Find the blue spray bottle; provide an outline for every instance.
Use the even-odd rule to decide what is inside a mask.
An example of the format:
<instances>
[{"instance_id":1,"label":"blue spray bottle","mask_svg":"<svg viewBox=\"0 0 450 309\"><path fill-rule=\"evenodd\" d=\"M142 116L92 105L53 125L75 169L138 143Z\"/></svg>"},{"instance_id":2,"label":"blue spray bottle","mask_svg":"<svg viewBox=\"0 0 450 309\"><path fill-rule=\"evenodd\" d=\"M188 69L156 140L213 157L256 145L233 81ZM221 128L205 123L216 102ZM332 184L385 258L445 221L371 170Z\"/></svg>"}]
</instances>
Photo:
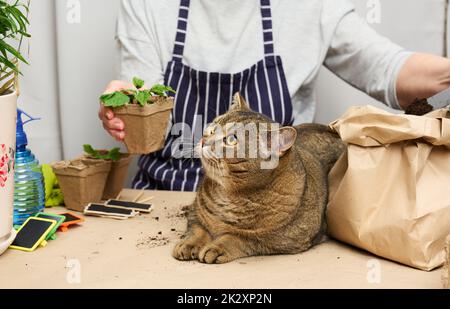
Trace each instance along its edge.
<instances>
[{"instance_id":1,"label":"blue spray bottle","mask_svg":"<svg viewBox=\"0 0 450 309\"><path fill-rule=\"evenodd\" d=\"M27 137L24 131L23 126L27 123L36 120L41 120L30 116L18 108L17 113L16 151L15 162L14 218L14 225L20 225L28 218L43 210L45 206L45 197L43 177L42 171L38 161L32 152L27 148L28 142ZM29 119L27 121L23 122L22 115L26 115Z\"/></svg>"}]
</instances>

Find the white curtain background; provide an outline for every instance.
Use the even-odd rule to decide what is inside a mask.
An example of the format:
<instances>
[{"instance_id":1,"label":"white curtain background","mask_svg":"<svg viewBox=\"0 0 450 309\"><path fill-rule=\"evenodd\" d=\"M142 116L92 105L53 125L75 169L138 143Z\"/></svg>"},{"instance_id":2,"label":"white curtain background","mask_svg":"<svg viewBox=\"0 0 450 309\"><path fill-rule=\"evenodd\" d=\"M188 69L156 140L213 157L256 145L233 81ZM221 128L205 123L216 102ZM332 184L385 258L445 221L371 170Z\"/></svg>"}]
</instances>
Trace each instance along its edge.
<instances>
[{"instance_id":1,"label":"white curtain background","mask_svg":"<svg viewBox=\"0 0 450 309\"><path fill-rule=\"evenodd\" d=\"M116 18L120 0L33 0L30 14L32 39L30 43L29 66L23 66L22 94L19 100L19 106L34 116L42 117L41 121L28 124L26 128L30 143L30 147L42 163L47 163L62 159L68 159L82 153L82 144L89 143L97 147L110 147L118 145L104 131L97 117L98 97L108 82L116 77L116 45L114 39ZM372 26L381 33L409 50L422 51L443 55L446 49L450 51L450 40L444 38L450 26L446 21L446 16L450 15L447 4L448 0L353 0L361 16L368 16ZM327 123L337 118L351 105L381 104L349 86L325 69L319 75L316 95L319 103L316 122ZM380 4L380 16L373 10ZM135 167L130 170L130 177L135 172Z\"/></svg>"}]
</instances>

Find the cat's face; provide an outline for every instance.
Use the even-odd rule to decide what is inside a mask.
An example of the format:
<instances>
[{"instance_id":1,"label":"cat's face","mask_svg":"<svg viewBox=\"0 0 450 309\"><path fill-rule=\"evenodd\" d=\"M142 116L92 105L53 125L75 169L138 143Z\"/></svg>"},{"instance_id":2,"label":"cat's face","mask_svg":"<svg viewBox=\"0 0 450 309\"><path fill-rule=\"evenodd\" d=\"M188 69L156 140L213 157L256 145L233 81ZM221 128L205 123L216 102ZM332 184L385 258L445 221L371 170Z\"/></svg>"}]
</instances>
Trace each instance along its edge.
<instances>
[{"instance_id":1,"label":"cat's face","mask_svg":"<svg viewBox=\"0 0 450 309\"><path fill-rule=\"evenodd\" d=\"M265 168L265 165L270 166L268 163L273 161L277 162L293 145L297 136L296 129L289 127L281 128L267 117L251 110L246 102L240 95L236 94L230 110L225 114L216 118L211 125L206 128L202 139L197 146L197 152L201 154L201 159L206 175L219 183L224 185L228 182L251 181L252 177L256 180L277 167L276 165L271 168Z\"/></svg>"}]
</instances>

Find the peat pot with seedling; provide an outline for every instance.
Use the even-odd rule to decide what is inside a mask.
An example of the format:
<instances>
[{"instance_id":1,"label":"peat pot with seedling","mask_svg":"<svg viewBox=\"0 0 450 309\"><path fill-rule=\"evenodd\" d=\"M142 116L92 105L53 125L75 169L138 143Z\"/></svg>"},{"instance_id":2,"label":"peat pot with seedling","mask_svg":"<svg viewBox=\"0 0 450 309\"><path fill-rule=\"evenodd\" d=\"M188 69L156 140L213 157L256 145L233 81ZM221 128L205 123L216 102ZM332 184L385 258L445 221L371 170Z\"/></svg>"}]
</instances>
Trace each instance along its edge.
<instances>
[{"instance_id":1,"label":"peat pot with seedling","mask_svg":"<svg viewBox=\"0 0 450 309\"><path fill-rule=\"evenodd\" d=\"M29 23L27 18L29 3L18 0L9 2L4 1L0 1L0 255L6 250L15 237L13 225L14 167L17 111L18 81L19 70L18 65L19 62L27 63L20 52L21 48L22 39L30 36L27 32L27 27Z\"/></svg>"},{"instance_id":2,"label":"peat pot with seedling","mask_svg":"<svg viewBox=\"0 0 450 309\"><path fill-rule=\"evenodd\" d=\"M133 83L136 89L128 89L102 95L100 98L101 103L106 107L112 108L116 116L124 122L125 128L125 137L124 142L130 154L147 154L161 150L164 146L167 127L171 111L174 105L174 99L168 93L176 93L170 86L155 85L149 89L144 89L144 81L138 78L134 78Z\"/></svg>"},{"instance_id":3,"label":"peat pot with seedling","mask_svg":"<svg viewBox=\"0 0 450 309\"><path fill-rule=\"evenodd\" d=\"M110 150L99 150L95 149L90 145L83 145L85 154L84 157L86 160L101 161L107 161L111 162L111 168L108 174L105 187L103 193L102 199L105 200L112 199L118 196L122 189L127 176L128 168L133 157L129 154L121 153L119 148L115 148Z\"/></svg>"},{"instance_id":4,"label":"peat pot with seedling","mask_svg":"<svg viewBox=\"0 0 450 309\"><path fill-rule=\"evenodd\" d=\"M97 203L101 202L109 172L111 168L111 161L105 160L92 160L80 158L74 160L57 162L52 165L54 172L56 175L64 197L64 202L67 208L71 210L82 212L85 206L91 203Z\"/></svg>"}]
</instances>

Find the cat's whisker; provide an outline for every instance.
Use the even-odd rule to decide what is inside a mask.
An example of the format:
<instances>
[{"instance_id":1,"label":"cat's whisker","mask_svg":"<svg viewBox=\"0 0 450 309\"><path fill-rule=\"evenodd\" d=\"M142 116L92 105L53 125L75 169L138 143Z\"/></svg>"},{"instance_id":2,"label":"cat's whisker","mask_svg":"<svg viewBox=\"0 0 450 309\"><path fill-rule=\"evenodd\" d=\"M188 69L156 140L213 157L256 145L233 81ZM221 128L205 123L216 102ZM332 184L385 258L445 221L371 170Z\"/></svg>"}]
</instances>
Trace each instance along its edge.
<instances>
[{"instance_id":1,"label":"cat's whisker","mask_svg":"<svg viewBox=\"0 0 450 309\"><path fill-rule=\"evenodd\" d=\"M219 162L219 161L216 155L210 150L208 150L210 157L210 159L214 161L214 162L218 164Z\"/></svg>"}]
</instances>

